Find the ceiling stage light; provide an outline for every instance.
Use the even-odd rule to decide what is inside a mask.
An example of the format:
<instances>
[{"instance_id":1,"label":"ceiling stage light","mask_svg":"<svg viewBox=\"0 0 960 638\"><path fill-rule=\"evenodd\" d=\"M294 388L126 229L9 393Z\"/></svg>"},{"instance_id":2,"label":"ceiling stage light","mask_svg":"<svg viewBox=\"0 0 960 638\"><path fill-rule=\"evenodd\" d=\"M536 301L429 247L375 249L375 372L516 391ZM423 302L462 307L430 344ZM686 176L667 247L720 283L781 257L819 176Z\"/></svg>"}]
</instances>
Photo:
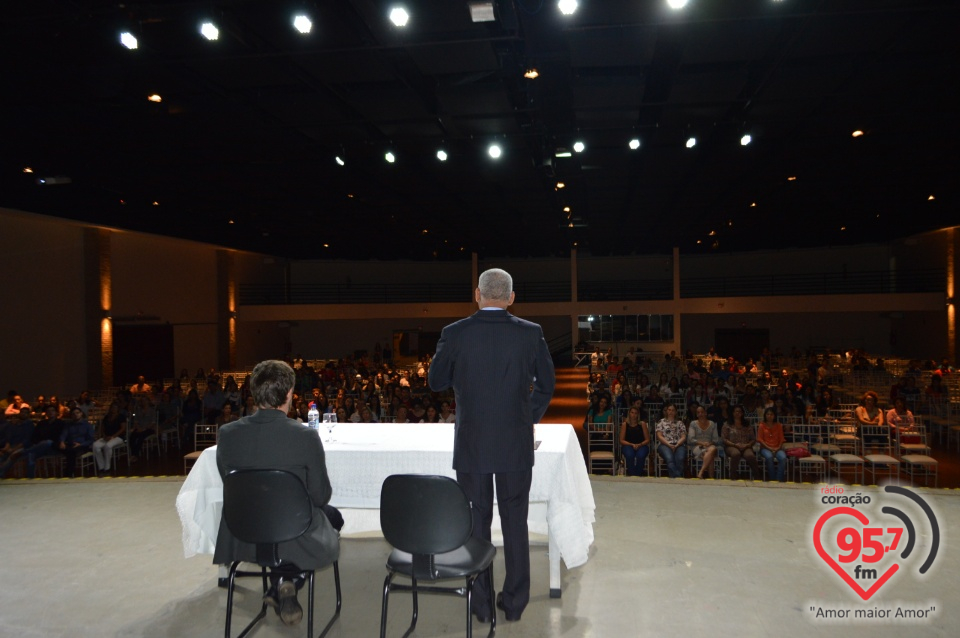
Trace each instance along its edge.
<instances>
[{"instance_id":1,"label":"ceiling stage light","mask_svg":"<svg viewBox=\"0 0 960 638\"><path fill-rule=\"evenodd\" d=\"M539 73L537 69L532 68L525 71L524 77L528 79L535 79L539 77Z\"/></svg>"},{"instance_id":2,"label":"ceiling stage light","mask_svg":"<svg viewBox=\"0 0 960 638\"><path fill-rule=\"evenodd\" d=\"M688 0L667 0L667 4L673 9L678 10L684 8L688 4Z\"/></svg>"},{"instance_id":3,"label":"ceiling stage light","mask_svg":"<svg viewBox=\"0 0 960 638\"><path fill-rule=\"evenodd\" d=\"M577 0L559 0L558 5L557 5L561 13L565 15L571 15L577 10L578 6Z\"/></svg>"},{"instance_id":4,"label":"ceiling stage light","mask_svg":"<svg viewBox=\"0 0 960 638\"><path fill-rule=\"evenodd\" d=\"M407 25L410 16L406 10L402 7L395 7L391 9L389 16L392 23L399 27L403 27Z\"/></svg>"},{"instance_id":5,"label":"ceiling stage light","mask_svg":"<svg viewBox=\"0 0 960 638\"><path fill-rule=\"evenodd\" d=\"M851 135L856 138L864 135L863 131L858 129L858 130L853 131Z\"/></svg>"},{"instance_id":6,"label":"ceiling stage light","mask_svg":"<svg viewBox=\"0 0 960 638\"><path fill-rule=\"evenodd\" d=\"M200 31L203 36L209 40L212 41L218 40L219 36L219 31L217 27L213 24L209 22L206 22L201 25Z\"/></svg>"},{"instance_id":7,"label":"ceiling stage light","mask_svg":"<svg viewBox=\"0 0 960 638\"><path fill-rule=\"evenodd\" d=\"M475 23L482 22L491 22L495 21L495 17L494 8L492 0L480 2L472 2L468 5L471 21Z\"/></svg>"},{"instance_id":8,"label":"ceiling stage light","mask_svg":"<svg viewBox=\"0 0 960 638\"><path fill-rule=\"evenodd\" d=\"M496 144L491 144L488 148L488 153L491 158L496 159L500 158L502 154L502 150L500 146Z\"/></svg>"},{"instance_id":9,"label":"ceiling stage light","mask_svg":"<svg viewBox=\"0 0 960 638\"><path fill-rule=\"evenodd\" d=\"M302 34L309 34L312 29L312 21L305 15L297 15L293 21L294 28Z\"/></svg>"},{"instance_id":10,"label":"ceiling stage light","mask_svg":"<svg viewBox=\"0 0 960 638\"><path fill-rule=\"evenodd\" d=\"M124 32L120 34L120 41L127 49L133 50L138 48L138 42L137 38L128 32Z\"/></svg>"},{"instance_id":11,"label":"ceiling stage light","mask_svg":"<svg viewBox=\"0 0 960 638\"><path fill-rule=\"evenodd\" d=\"M573 148L575 152L580 153L584 151L585 150L585 146L583 142L582 141L578 141L574 143Z\"/></svg>"},{"instance_id":12,"label":"ceiling stage light","mask_svg":"<svg viewBox=\"0 0 960 638\"><path fill-rule=\"evenodd\" d=\"M631 150L637 150L640 146L641 144L639 139L635 138L630 140L628 145Z\"/></svg>"},{"instance_id":13,"label":"ceiling stage light","mask_svg":"<svg viewBox=\"0 0 960 638\"><path fill-rule=\"evenodd\" d=\"M345 162L340 156L336 156L335 159L336 163L341 166L345 166Z\"/></svg>"},{"instance_id":14,"label":"ceiling stage light","mask_svg":"<svg viewBox=\"0 0 960 638\"><path fill-rule=\"evenodd\" d=\"M148 101L150 101L156 103L161 103L162 101L162 97L158 94L153 94L147 97Z\"/></svg>"},{"instance_id":15,"label":"ceiling stage light","mask_svg":"<svg viewBox=\"0 0 960 638\"><path fill-rule=\"evenodd\" d=\"M390 163L394 163L396 158L394 154L390 151L386 152L384 157L387 162Z\"/></svg>"},{"instance_id":16,"label":"ceiling stage light","mask_svg":"<svg viewBox=\"0 0 960 638\"><path fill-rule=\"evenodd\" d=\"M695 137L690 137L686 142L686 148L692 148L696 145L697 141Z\"/></svg>"},{"instance_id":17,"label":"ceiling stage light","mask_svg":"<svg viewBox=\"0 0 960 638\"><path fill-rule=\"evenodd\" d=\"M447 153L443 150L442 149L437 151L436 156L440 161L445 161L449 158L448 157Z\"/></svg>"},{"instance_id":18,"label":"ceiling stage light","mask_svg":"<svg viewBox=\"0 0 960 638\"><path fill-rule=\"evenodd\" d=\"M746 134L741 137L740 142L741 146L746 146L750 144L752 140L752 136L748 134Z\"/></svg>"}]
</instances>

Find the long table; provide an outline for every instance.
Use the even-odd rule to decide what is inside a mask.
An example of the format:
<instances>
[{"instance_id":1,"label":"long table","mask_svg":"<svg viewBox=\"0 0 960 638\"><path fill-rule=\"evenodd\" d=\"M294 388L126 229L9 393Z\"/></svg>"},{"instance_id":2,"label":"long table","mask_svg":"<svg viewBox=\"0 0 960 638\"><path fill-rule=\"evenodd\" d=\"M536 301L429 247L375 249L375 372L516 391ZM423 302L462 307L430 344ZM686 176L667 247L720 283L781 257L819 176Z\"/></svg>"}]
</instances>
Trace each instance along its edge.
<instances>
[{"instance_id":1,"label":"long table","mask_svg":"<svg viewBox=\"0 0 960 638\"><path fill-rule=\"evenodd\" d=\"M336 442L324 443L327 467L333 489L331 503L342 511L345 522L342 535L347 536L380 531L379 516L380 488L388 475L406 473L435 474L456 477L452 468L453 424L339 424L332 434ZM593 539L595 502L580 448L573 427L567 424L538 424L536 428L537 448L530 497L531 504L528 522L531 533L547 536L550 573L550 596L555 598L561 595L560 559L568 569L585 564ZM216 464L216 447L205 450L185 480L176 502L182 525L184 554L188 558L198 553L213 554L222 506L222 482ZM494 529L499 531L499 516L494 516ZM322 438L327 438L327 432L321 431Z\"/></svg>"}]
</instances>

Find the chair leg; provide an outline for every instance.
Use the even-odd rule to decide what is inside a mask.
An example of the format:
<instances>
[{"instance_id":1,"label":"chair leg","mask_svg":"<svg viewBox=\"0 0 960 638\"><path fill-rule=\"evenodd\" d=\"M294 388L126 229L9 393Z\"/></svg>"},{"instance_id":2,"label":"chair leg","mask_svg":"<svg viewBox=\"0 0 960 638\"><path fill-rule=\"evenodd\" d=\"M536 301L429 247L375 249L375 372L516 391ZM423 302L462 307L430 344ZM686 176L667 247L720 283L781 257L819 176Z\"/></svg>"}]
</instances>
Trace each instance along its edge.
<instances>
[{"instance_id":1,"label":"chair leg","mask_svg":"<svg viewBox=\"0 0 960 638\"><path fill-rule=\"evenodd\" d=\"M391 587L391 582L394 574L391 570L387 575L384 582L382 601L381 618L381 625L380 638L385 638L386 634L387 615L388 605L388 599Z\"/></svg>"},{"instance_id":2,"label":"chair leg","mask_svg":"<svg viewBox=\"0 0 960 638\"><path fill-rule=\"evenodd\" d=\"M418 599L417 582L415 577L411 577L412 605L412 617L410 626L402 638L406 638L414 632L418 619Z\"/></svg>"},{"instance_id":3,"label":"chair leg","mask_svg":"<svg viewBox=\"0 0 960 638\"><path fill-rule=\"evenodd\" d=\"M235 580L237 576L237 570L241 562L236 560L231 566L228 578L227 593L227 603L225 627L225 638L230 638L232 615L233 597L235 586ZM261 620L266 616L267 604L262 602L260 611L257 615L244 629L237 638L242 638ZM261 575L265 594L267 590L267 583L266 568L261 568ZM256 573L245 572L241 575L248 576L252 576Z\"/></svg>"},{"instance_id":4,"label":"chair leg","mask_svg":"<svg viewBox=\"0 0 960 638\"><path fill-rule=\"evenodd\" d=\"M323 630L319 635L319 638L323 638L328 632L339 617L342 603L341 596L341 591L338 562L336 560L333 564L336 594L336 608L335 612L328 622ZM313 596L311 592L310 608L312 617ZM311 621L308 636L312 638L312 623ZM311 588L313 584L313 572L311 572Z\"/></svg>"}]
</instances>

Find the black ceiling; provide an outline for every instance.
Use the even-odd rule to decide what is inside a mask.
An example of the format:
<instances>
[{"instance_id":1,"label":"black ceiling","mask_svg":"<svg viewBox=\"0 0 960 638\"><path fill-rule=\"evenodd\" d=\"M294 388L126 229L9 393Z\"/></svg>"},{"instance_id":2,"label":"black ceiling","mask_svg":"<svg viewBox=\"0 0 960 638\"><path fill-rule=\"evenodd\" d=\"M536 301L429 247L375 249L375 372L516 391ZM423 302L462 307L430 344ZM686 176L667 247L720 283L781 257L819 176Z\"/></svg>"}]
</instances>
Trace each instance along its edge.
<instances>
[{"instance_id":1,"label":"black ceiling","mask_svg":"<svg viewBox=\"0 0 960 638\"><path fill-rule=\"evenodd\" d=\"M695 0L681 11L669 10L665 0L583 0L574 16L562 16L552 0L495 0L496 22L471 23L467 0L404 0L412 19L405 29L391 25L387 0L261 1L250 0L133 2L34 0L4 3L0 13L2 112L0 206L296 257L454 259L478 251L482 257L565 255L573 245L592 254L755 249L881 241L960 222L957 199L960 32L960 4L953 0ZM305 37L291 28L292 15L300 9L311 17L315 29ZM207 17L220 27L220 40L208 43L196 30ZM127 29L139 39L138 50L123 49L117 35ZM578 139L587 146L583 153L556 158ZM494 140L505 150L498 162L485 155ZM748 131L754 142L743 148L738 140ZM434 153L442 146L450 158L441 163ZM36 183L49 176L69 183ZM539 79L522 77L535 66ZM389 149L398 161L384 162Z\"/></svg>"}]
</instances>

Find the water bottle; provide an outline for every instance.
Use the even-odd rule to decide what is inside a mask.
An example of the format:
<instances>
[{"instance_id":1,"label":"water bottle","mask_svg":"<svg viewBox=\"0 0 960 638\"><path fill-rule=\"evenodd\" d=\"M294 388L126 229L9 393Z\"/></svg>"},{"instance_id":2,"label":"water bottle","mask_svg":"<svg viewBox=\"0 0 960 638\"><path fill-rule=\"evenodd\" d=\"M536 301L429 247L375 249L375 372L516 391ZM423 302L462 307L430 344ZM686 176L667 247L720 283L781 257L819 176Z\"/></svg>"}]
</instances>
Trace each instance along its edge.
<instances>
[{"instance_id":1,"label":"water bottle","mask_svg":"<svg viewBox=\"0 0 960 638\"><path fill-rule=\"evenodd\" d=\"M310 402L309 406L308 417L308 424L311 429L319 430L319 413L316 406L315 402Z\"/></svg>"}]
</instances>

